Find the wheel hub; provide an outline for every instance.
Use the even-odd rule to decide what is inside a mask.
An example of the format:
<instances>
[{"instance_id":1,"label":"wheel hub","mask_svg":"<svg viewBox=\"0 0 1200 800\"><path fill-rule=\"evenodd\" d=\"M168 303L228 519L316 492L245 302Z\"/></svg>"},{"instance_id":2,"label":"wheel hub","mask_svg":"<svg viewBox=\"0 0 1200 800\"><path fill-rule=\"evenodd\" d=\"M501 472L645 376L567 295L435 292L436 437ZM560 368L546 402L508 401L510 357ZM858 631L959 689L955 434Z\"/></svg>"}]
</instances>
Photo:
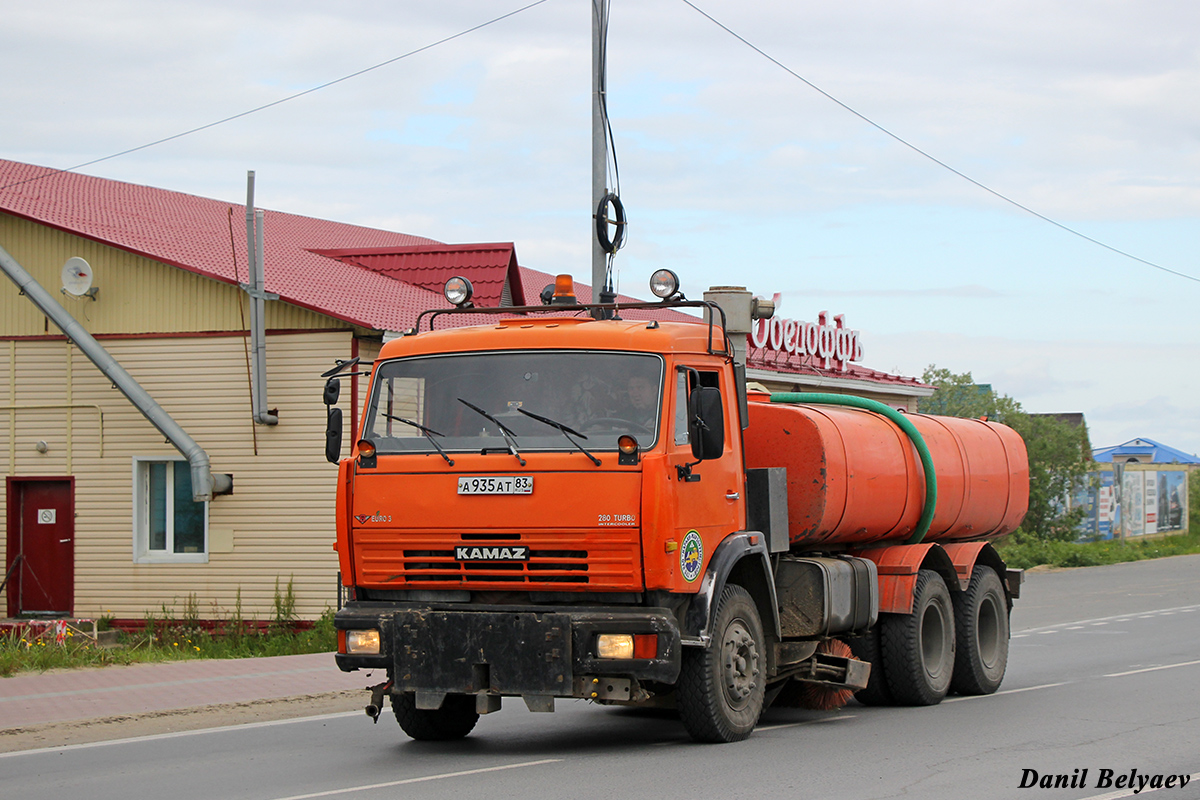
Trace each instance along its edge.
<instances>
[{"instance_id":1,"label":"wheel hub","mask_svg":"<svg viewBox=\"0 0 1200 800\"><path fill-rule=\"evenodd\" d=\"M739 621L735 621L729 627L723 640L722 651L722 662L725 694L733 707L739 707L745 704L757 686L759 676L758 655L756 644L746 627Z\"/></svg>"}]
</instances>

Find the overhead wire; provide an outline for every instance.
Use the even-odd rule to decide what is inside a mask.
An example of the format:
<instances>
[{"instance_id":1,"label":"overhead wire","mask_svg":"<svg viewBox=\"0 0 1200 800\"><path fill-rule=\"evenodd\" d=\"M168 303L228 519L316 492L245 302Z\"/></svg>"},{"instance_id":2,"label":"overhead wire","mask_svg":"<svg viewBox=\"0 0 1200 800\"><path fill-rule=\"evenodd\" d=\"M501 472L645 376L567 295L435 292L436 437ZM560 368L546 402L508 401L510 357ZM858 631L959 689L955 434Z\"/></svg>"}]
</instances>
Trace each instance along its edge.
<instances>
[{"instance_id":1,"label":"overhead wire","mask_svg":"<svg viewBox=\"0 0 1200 800\"><path fill-rule=\"evenodd\" d=\"M524 6L449 36L365 68L307 89L233 115L134 147L65 168L52 170L46 173L2 186L0 191L57 175L77 170L185 137L277 106L352 79L429 50L514 16L550 0L536 0Z\"/></svg>"},{"instance_id":2,"label":"overhead wire","mask_svg":"<svg viewBox=\"0 0 1200 800\"><path fill-rule=\"evenodd\" d=\"M680 0L699 14L755 52L843 109L897 142L980 189L1021 210L1068 233L1114 253L1158 270L1192 281L1200 282L1198 277L1172 269L1140 257L1106 243L1064 224L1021 203L969 176L866 116L796 72L721 22L689 0Z\"/></svg>"}]
</instances>

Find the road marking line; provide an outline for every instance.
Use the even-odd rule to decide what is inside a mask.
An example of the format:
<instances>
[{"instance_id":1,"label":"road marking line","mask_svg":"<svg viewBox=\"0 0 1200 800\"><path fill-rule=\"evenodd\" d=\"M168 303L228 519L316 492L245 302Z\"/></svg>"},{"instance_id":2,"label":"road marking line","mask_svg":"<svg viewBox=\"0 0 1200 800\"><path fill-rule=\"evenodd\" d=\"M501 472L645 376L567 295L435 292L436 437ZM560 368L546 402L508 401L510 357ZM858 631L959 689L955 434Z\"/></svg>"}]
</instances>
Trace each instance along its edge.
<instances>
[{"instance_id":1,"label":"road marking line","mask_svg":"<svg viewBox=\"0 0 1200 800\"><path fill-rule=\"evenodd\" d=\"M1195 665L1200 664L1200 659L1191 661L1134 670L1116 673L1106 674L1102 677L1118 677L1155 671L1170 669L1178 667Z\"/></svg>"},{"instance_id":2,"label":"road marking line","mask_svg":"<svg viewBox=\"0 0 1200 800\"><path fill-rule=\"evenodd\" d=\"M1166 786L1161 788L1136 790L1132 788L1084 798L1081 800L1116 800L1136 795L1143 795L1166 790ZM1200 777L1200 772L1189 775L1189 782ZM1171 789L1178 789L1177 785Z\"/></svg>"},{"instance_id":3,"label":"road marking line","mask_svg":"<svg viewBox=\"0 0 1200 800\"><path fill-rule=\"evenodd\" d=\"M1072 621L1043 626L1027 629L1020 629L1020 633L1026 634L1052 628L1059 628L1069 625L1084 625L1102 621L1108 621L1120 619L1130 616L1128 612L1127 613L1100 618ZM1200 610L1200 604L1194 605L1154 610L1143 612L1147 615L1153 615L1162 614L1166 612L1184 612Z\"/></svg>"},{"instance_id":4,"label":"road marking line","mask_svg":"<svg viewBox=\"0 0 1200 800\"><path fill-rule=\"evenodd\" d=\"M221 732L227 732L349 717L362 717L363 711L342 712L304 717L239 724L193 730L107 740L0 753L0 759L22 756L43 754L116 745L145 742ZM96 724L97 719L88 721Z\"/></svg>"},{"instance_id":5,"label":"road marking line","mask_svg":"<svg viewBox=\"0 0 1200 800\"><path fill-rule=\"evenodd\" d=\"M943 703L959 702L963 701L984 699L1002 695L1007 695L1063 686L1071 682L1064 682L1033 686L996 692L992 694L954 697L943 700Z\"/></svg>"},{"instance_id":6,"label":"road marking line","mask_svg":"<svg viewBox=\"0 0 1200 800\"><path fill-rule=\"evenodd\" d=\"M801 726L818 724L853 719L857 715L841 715L821 719L792 723L784 723L773 725L755 727L755 732L763 732L783 729Z\"/></svg>"},{"instance_id":7,"label":"road marking line","mask_svg":"<svg viewBox=\"0 0 1200 800\"><path fill-rule=\"evenodd\" d=\"M326 797L340 794L399 786L451 778L509 770L560 762L565 759L544 759L535 761L453 772L373 784L348 787L320 792L293 795L275 800L310 800L311 798Z\"/></svg>"}]
</instances>

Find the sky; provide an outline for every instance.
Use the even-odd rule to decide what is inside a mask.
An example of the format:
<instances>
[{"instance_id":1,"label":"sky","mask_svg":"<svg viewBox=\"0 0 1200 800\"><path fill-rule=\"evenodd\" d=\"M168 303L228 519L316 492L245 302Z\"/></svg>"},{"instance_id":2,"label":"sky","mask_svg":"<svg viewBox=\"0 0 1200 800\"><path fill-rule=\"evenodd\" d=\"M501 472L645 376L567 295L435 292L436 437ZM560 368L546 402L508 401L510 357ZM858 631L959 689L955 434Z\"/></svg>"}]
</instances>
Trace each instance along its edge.
<instances>
[{"instance_id":1,"label":"sky","mask_svg":"<svg viewBox=\"0 0 1200 800\"><path fill-rule=\"evenodd\" d=\"M661 266L677 271L690 298L712 285L743 285L757 295L781 295L780 315L810 322L827 309L861 332L865 366L918 378L929 364L972 376L1034 412L1084 412L1096 448L1143 437L1200 454L1200 4L1179 0L1029 2L692 0L696 6L845 106L992 190L1092 239L1188 277L1175 276L1079 238L1000 199L898 142L753 50L681 0L613 0L608 39L608 102L629 236L615 263L621 292L644 296L647 277ZM246 170L254 169L259 207L426 236L448 243L513 241L524 267L590 278L591 192L591 0L548 0L504 20L266 110L78 170L86 174L244 203ZM0 0L0 158L65 169L215 122L404 55L523 7L531 0L396 2L61 0Z\"/></svg>"}]
</instances>

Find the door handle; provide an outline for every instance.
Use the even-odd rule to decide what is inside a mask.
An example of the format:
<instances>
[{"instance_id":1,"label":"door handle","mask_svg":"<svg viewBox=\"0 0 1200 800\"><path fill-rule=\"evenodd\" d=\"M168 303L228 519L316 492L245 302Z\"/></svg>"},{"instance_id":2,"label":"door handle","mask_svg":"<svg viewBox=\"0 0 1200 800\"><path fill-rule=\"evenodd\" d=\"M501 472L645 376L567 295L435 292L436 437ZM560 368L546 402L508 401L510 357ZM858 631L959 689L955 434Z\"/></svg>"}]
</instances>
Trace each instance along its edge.
<instances>
[{"instance_id":1,"label":"door handle","mask_svg":"<svg viewBox=\"0 0 1200 800\"><path fill-rule=\"evenodd\" d=\"M735 501L740 499L740 493L731 491L725 494L726 498L731 501Z\"/></svg>"},{"instance_id":2,"label":"door handle","mask_svg":"<svg viewBox=\"0 0 1200 800\"><path fill-rule=\"evenodd\" d=\"M64 539L60 539L59 542L62 543L67 543L71 541L71 539L70 538L66 538Z\"/></svg>"}]
</instances>

